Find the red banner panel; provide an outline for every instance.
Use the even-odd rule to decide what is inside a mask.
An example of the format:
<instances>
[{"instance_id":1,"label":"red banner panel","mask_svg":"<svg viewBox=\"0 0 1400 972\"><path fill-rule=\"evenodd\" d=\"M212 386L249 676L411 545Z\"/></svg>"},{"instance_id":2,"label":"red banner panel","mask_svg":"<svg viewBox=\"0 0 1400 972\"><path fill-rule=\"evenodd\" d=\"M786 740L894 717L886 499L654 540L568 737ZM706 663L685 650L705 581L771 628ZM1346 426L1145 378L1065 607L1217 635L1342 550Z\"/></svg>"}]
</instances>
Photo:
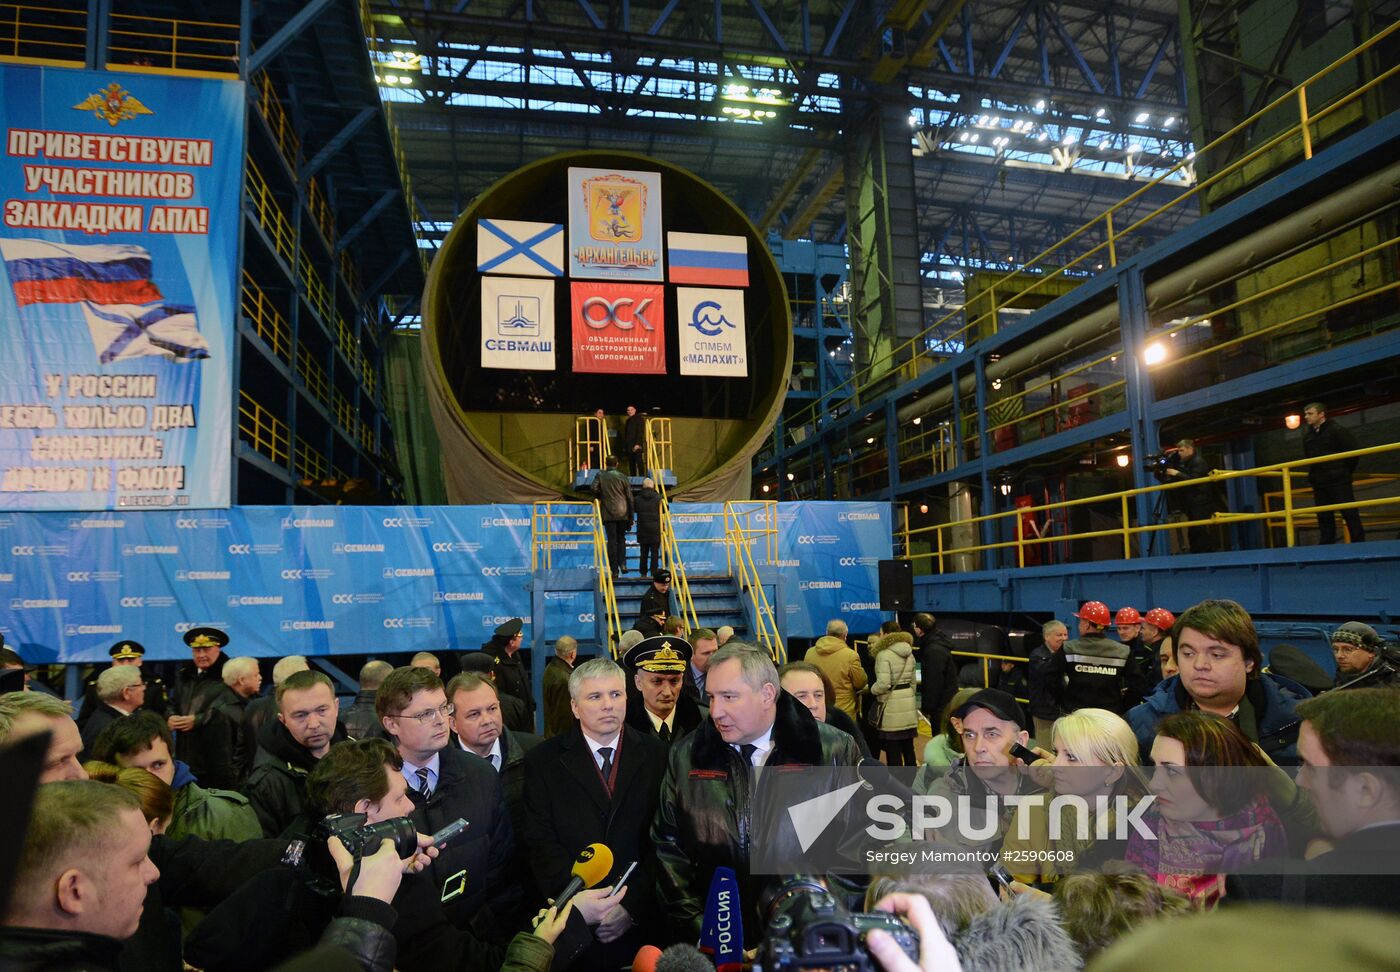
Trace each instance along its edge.
<instances>
[{"instance_id":1,"label":"red banner panel","mask_svg":"<svg viewBox=\"0 0 1400 972\"><path fill-rule=\"evenodd\" d=\"M573 340L573 372L599 373L666 374L664 308L664 294L662 285L629 284L600 282L573 282L571 286L571 308Z\"/></svg>"}]
</instances>

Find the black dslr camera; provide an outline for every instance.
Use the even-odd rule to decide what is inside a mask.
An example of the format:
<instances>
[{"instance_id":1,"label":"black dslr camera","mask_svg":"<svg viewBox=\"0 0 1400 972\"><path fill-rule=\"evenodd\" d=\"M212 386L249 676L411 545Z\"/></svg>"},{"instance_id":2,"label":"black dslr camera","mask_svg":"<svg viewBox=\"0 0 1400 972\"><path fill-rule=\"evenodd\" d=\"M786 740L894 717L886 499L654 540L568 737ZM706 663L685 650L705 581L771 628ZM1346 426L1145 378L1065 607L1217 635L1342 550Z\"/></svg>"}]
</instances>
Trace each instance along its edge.
<instances>
[{"instance_id":1,"label":"black dslr camera","mask_svg":"<svg viewBox=\"0 0 1400 972\"><path fill-rule=\"evenodd\" d=\"M341 813L326 816L319 825L317 836L324 840L333 836L338 837L349 853L357 859L377 851L384 839L392 840L400 859L407 860L418 851L417 831L408 817L399 817L368 824L366 814Z\"/></svg>"},{"instance_id":2,"label":"black dslr camera","mask_svg":"<svg viewBox=\"0 0 1400 972\"><path fill-rule=\"evenodd\" d=\"M890 934L912 961L919 962L920 942L916 932L892 915L881 913L852 913L825 887L811 876L797 876L779 887L768 907L767 933L759 951L759 963L765 972L793 969L837 969L861 972L880 968L871 960L865 937L871 930L881 930Z\"/></svg>"}]
</instances>

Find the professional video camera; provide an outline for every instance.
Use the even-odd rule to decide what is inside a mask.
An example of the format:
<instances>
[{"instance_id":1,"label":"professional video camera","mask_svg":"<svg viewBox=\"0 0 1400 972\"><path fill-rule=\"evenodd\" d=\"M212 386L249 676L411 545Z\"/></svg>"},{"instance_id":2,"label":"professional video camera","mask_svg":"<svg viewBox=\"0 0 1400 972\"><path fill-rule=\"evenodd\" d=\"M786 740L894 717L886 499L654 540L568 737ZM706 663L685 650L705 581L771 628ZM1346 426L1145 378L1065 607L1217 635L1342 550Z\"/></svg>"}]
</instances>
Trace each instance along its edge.
<instances>
[{"instance_id":1,"label":"professional video camera","mask_svg":"<svg viewBox=\"0 0 1400 972\"><path fill-rule=\"evenodd\" d=\"M1146 456L1142 462L1143 469L1152 474L1160 481L1168 480L1167 469L1181 469L1181 462L1179 452L1173 448L1162 452Z\"/></svg>"},{"instance_id":2,"label":"professional video camera","mask_svg":"<svg viewBox=\"0 0 1400 972\"><path fill-rule=\"evenodd\" d=\"M332 836L338 837L349 853L357 859L368 853L372 855L386 838L392 841L400 859L407 860L418 851L418 842L416 829L409 818L401 817L384 820L371 824L366 823L367 815L358 813L342 813L327 815L318 826L316 837L327 839Z\"/></svg>"},{"instance_id":3,"label":"professional video camera","mask_svg":"<svg viewBox=\"0 0 1400 972\"><path fill-rule=\"evenodd\" d=\"M885 913L852 913L813 876L796 876L778 888L767 908L767 932L759 951L759 962L764 972L793 969L839 969L858 972L880 968L871 959L865 937L872 929L888 932L914 963L919 961L920 942L917 933L893 916Z\"/></svg>"}]
</instances>

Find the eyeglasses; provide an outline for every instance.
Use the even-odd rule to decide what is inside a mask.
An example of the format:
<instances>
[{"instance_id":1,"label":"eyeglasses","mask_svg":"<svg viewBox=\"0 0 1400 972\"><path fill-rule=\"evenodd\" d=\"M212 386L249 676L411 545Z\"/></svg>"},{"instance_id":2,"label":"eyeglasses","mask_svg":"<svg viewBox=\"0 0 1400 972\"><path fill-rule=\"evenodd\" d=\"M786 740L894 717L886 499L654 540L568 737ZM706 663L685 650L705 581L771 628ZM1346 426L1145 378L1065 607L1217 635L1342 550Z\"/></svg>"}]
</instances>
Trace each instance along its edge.
<instances>
[{"instance_id":1,"label":"eyeglasses","mask_svg":"<svg viewBox=\"0 0 1400 972\"><path fill-rule=\"evenodd\" d=\"M1334 643L1333 648L1335 654L1349 655L1361 652L1368 652L1371 650L1360 646L1353 645L1342 643Z\"/></svg>"},{"instance_id":2,"label":"eyeglasses","mask_svg":"<svg viewBox=\"0 0 1400 972\"><path fill-rule=\"evenodd\" d=\"M400 713L395 717L415 720L421 725L429 725L439 720L445 720L455 714L455 704L447 703L441 706L416 713Z\"/></svg>"}]
</instances>

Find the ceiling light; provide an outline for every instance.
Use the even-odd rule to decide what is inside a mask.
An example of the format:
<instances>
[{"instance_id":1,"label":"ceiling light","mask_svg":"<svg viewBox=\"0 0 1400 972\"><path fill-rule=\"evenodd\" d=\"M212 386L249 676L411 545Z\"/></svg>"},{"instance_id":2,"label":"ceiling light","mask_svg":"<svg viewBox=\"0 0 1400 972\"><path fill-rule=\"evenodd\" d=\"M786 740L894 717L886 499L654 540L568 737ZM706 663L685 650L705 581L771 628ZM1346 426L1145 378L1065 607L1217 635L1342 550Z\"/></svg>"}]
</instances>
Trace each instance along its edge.
<instances>
[{"instance_id":1,"label":"ceiling light","mask_svg":"<svg viewBox=\"0 0 1400 972\"><path fill-rule=\"evenodd\" d=\"M770 486L767 484L763 484L761 488L763 493L768 493L770 490Z\"/></svg>"},{"instance_id":2,"label":"ceiling light","mask_svg":"<svg viewBox=\"0 0 1400 972\"><path fill-rule=\"evenodd\" d=\"M1095 112L1095 117L1101 119L1106 115L1107 111L1104 107L1098 107Z\"/></svg>"},{"instance_id":3,"label":"ceiling light","mask_svg":"<svg viewBox=\"0 0 1400 972\"><path fill-rule=\"evenodd\" d=\"M1127 156L1131 156L1139 154L1143 151L1142 145L1132 144L1127 147L1126 152Z\"/></svg>"},{"instance_id":4,"label":"ceiling light","mask_svg":"<svg viewBox=\"0 0 1400 972\"><path fill-rule=\"evenodd\" d=\"M1098 147L1100 151L1108 151L1111 147L1111 140L1106 137L1099 143Z\"/></svg>"},{"instance_id":5,"label":"ceiling light","mask_svg":"<svg viewBox=\"0 0 1400 972\"><path fill-rule=\"evenodd\" d=\"M913 425L917 426L921 425L922 420L921 417L916 416L912 421Z\"/></svg>"},{"instance_id":6,"label":"ceiling light","mask_svg":"<svg viewBox=\"0 0 1400 972\"><path fill-rule=\"evenodd\" d=\"M966 143L968 140L968 132L963 132L959 134L959 141Z\"/></svg>"},{"instance_id":7,"label":"ceiling light","mask_svg":"<svg viewBox=\"0 0 1400 972\"><path fill-rule=\"evenodd\" d=\"M1009 496L1012 490L1012 484L1008 482L1000 483L999 490L1002 496Z\"/></svg>"},{"instance_id":8,"label":"ceiling light","mask_svg":"<svg viewBox=\"0 0 1400 972\"><path fill-rule=\"evenodd\" d=\"M974 133L970 135L969 141L974 144L978 142L980 138L980 134Z\"/></svg>"},{"instance_id":9,"label":"ceiling light","mask_svg":"<svg viewBox=\"0 0 1400 972\"><path fill-rule=\"evenodd\" d=\"M1034 110L1038 112L1043 112L1046 107L1046 103L1044 99L1040 99L1035 103Z\"/></svg>"},{"instance_id":10,"label":"ceiling light","mask_svg":"<svg viewBox=\"0 0 1400 972\"><path fill-rule=\"evenodd\" d=\"M1115 462L1120 468L1124 468L1128 467L1131 461L1131 457L1126 453L1120 453L1115 458Z\"/></svg>"},{"instance_id":11,"label":"ceiling light","mask_svg":"<svg viewBox=\"0 0 1400 972\"><path fill-rule=\"evenodd\" d=\"M1045 142L1049 137L1047 132L1043 131L1036 136L1036 140L1039 142Z\"/></svg>"},{"instance_id":12,"label":"ceiling light","mask_svg":"<svg viewBox=\"0 0 1400 972\"><path fill-rule=\"evenodd\" d=\"M1144 362L1149 366L1154 366L1164 361L1167 356L1167 347L1160 341L1155 341L1147 345L1144 351Z\"/></svg>"},{"instance_id":13,"label":"ceiling light","mask_svg":"<svg viewBox=\"0 0 1400 972\"><path fill-rule=\"evenodd\" d=\"M1175 116L1172 116L1165 119L1164 123L1164 127L1171 128L1175 124L1177 120Z\"/></svg>"},{"instance_id":14,"label":"ceiling light","mask_svg":"<svg viewBox=\"0 0 1400 972\"><path fill-rule=\"evenodd\" d=\"M1148 112L1141 112L1136 117L1135 121L1139 124L1145 123L1149 120L1150 116Z\"/></svg>"},{"instance_id":15,"label":"ceiling light","mask_svg":"<svg viewBox=\"0 0 1400 972\"><path fill-rule=\"evenodd\" d=\"M875 437L871 436L866 438L866 444L872 445L876 442Z\"/></svg>"},{"instance_id":16,"label":"ceiling light","mask_svg":"<svg viewBox=\"0 0 1400 972\"><path fill-rule=\"evenodd\" d=\"M790 482L795 480L795 474L789 471L786 475L788 481Z\"/></svg>"},{"instance_id":17,"label":"ceiling light","mask_svg":"<svg viewBox=\"0 0 1400 972\"><path fill-rule=\"evenodd\" d=\"M1284 422L1287 429L1291 430L1295 430L1299 428L1301 424L1301 416L1297 414L1290 414L1285 417Z\"/></svg>"},{"instance_id":18,"label":"ceiling light","mask_svg":"<svg viewBox=\"0 0 1400 972\"><path fill-rule=\"evenodd\" d=\"M999 377L991 382L991 388L994 390L999 390L1002 386L1002 381Z\"/></svg>"},{"instance_id":19,"label":"ceiling light","mask_svg":"<svg viewBox=\"0 0 1400 972\"><path fill-rule=\"evenodd\" d=\"M912 127L917 127L919 123L917 116L912 113L909 117L909 125Z\"/></svg>"},{"instance_id":20,"label":"ceiling light","mask_svg":"<svg viewBox=\"0 0 1400 972\"><path fill-rule=\"evenodd\" d=\"M1067 146L1075 144L1078 140L1077 136L1071 133L1067 133L1063 138L1061 144Z\"/></svg>"},{"instance_id":21,"label":"ceiling light","mask_svg":"<svg viewBox=\"0 0 1400 972\"><path fill-rule=\"evenodd\" d=\"M921 503L919 506L919 512L922 514L927 514L929 509L928 504L926 503Z\"/></svg>"}]
</instances>

